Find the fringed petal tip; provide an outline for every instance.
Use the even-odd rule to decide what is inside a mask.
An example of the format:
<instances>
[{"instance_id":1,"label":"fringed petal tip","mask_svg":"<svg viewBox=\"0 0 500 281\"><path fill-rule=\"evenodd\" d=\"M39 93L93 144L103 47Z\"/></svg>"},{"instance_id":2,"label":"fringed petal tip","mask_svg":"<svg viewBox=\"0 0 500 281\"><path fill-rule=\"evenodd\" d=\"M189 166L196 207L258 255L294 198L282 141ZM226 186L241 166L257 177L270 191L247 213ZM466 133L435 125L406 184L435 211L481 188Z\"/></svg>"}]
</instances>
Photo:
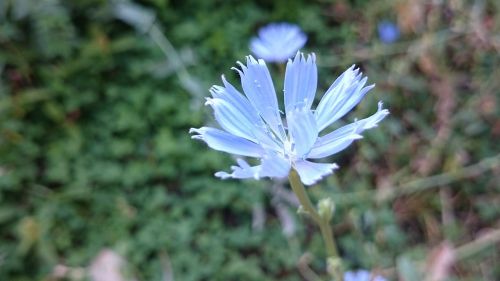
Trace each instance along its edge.
<instances>
[{"instance_id":1,"label":"fringed petal tip","mask_svg":"<svg viewBox=\"0 0 500 281\"><path fill-rule=\"evenodd\" d=\"M219 171L214 174L214 176L224 180L227 179L231 178L231 174L228 173L223 171Z\"/></svg>"},{"instance_id":2,"label":"fringed petal tip","mask_svg":"<svg viewBox=\"0 0 500 281\"><path fill-rule=\"evenodd\" d=\"M240 76L244 76L247 71L249 67L256 66L256 65L261 66L267 67L265 61L262 59L255 59L252 55L248 55L247 57L246 55L246 64L240 61L237 61L236 64L240 67L233 67L230 69L237 71ZM223 81L225 81L225 79L223 76Z\"/></svg>"},{"instance_id":3,"label":"fringed petal tip","mask_svg":"<svg viewBox=\"0 0 500 281\"><path fill-rule=\"evenodd\" d=\"M237 61L236 64L241 68L235 67L231 67L231 71L232 70L236 71L239 75L240 77L244 76L244 72L245 72L247 68L241 61Z\"/></svg>"},{"instance_id":4,"label":"fringed petal tip","mask_svg":"<svg viewBox=\"0 0 500 281\"><path fill-rule=\"evenodd\" d=\"M313 185L319 181L326 176L332 174L334 170L338 169L340 167L334 163L316 163L305 160L296 162L294 167L298 173L301 180L304 184L308 186Z\"/></svg>"},{"instance_id":5,"label":"fringed petal tip","mask_svg":"<svg viewBox=\"0 0 500 281\"><path fill-rule=\"evenodd\" d=\"M307 62L311 63L315 63L316 61L316 56L314 52L313 52L307 55Z\"/></svg>"},{"instance_id":6,"label":"fringed petal tip","mask_svg":"<svg viewBox=\"0 0 500 281\"><path fill-rule=\"evenodd\" d=\"M316 56L314 52L307 54L307 59L303 52L302 52L299 50L298 50L294 58L290 58L287 60L287 64L291 64L299 62L303 62L309 64L315 64L316 60Z\"/></svg>"},{"instance_id":7,"label":"fringed petal tip","mask_svg":"<svg viewBox=\"0 0 500 281\"><path fill-rule=\"evenodd\" d=\"M362 89L365 90L367 92L373 89L373 87L374 89L376 85L375 84L371 84L367 86Z\"/></svg>"},{"instance_id":8,"label":"fringed petal tip","mask_svg":"<svg viewBox=\"0 0 500 281\"><path fill-rule=\"evenodd\" d=\"M256 174L252 176L245 177L239 176L235 172L237 171L233 171L233 173L228 173L224 171L219 171L214 174L214 176L219 178L223 180L232 179L239 179L252 178L256 180L259 180L259 178L257 174Z\"/></svg>"},{"instance_id":9,"label":"fringed petal tip","mask_svg":"<svg viewBox=\"0 0 500 281\"><path fill-rule=\"evenodd\" d=\"M236 179L240 179L253 178L257 180L260 178L259 173L261 169L261 166L250 166L245 160L241 159L237 159L238 166L234 165L230 167L232 172L230 173L223 171L216 172L214 175L219 178L223 179L229 179L231 178Z\"/></svg>"},{"instance_id":10,"label":"fringed petal tip","mask_svg":"<svg viewBox=\"0 0 500 281\"><path fill-rule=\"evenodd\" d=\"M362 129L365 130L377 127L379 122L383 120L386 116L390 114L389 110L383 108L383 104L380 100L378 103L378 108L376 113L375 113L371 116L365 119L361 120L364 124Z\"/></svg>"},{"instance_id":11,"label":"fringed petal tip","mask_svg":"<svg viewBox=\"0 0 500 281\"><path fill-rule=\"evenodd\" d=\"M389 110L383 108L383 102L379 101L378 104L378 108L376 113L369 117L361 120L356 120L353 124L357 125L354 131L357 133L361 133L365 130L371 129L377 127L379 122L383 120L386 116L390 114Z\"/></svg>"},{"instance_id":12,"label":"fringed petal tip","mask_svg":"<svg viewBox=\"0 0 500 281\"><path fill-rule=\"evenodd\" d=\"M207 106L212 105L213 103L213 98L206 97L205 100L205 101L204 105Z\"/></svg>"},{"instance_id":13,"label":"fringed petal tip","mask_svg":"<svg viewBox=\"0 0 500 281\"><path fill-rule=\"evenodd\" d=\"M210 87L209 91L213 98L214 96L214 98L218 97L224 93L225 89L224 87L217 85L212 85L214 86Z\"/></svg>"},{"instance_id":14,"label":"fringed petal tip","mask_svg":"<svg viewBox=\"0 0 500 281\"><path fill-rule=\"evenodd\" d=\"M324 178L334 173L334 171L338 169L339 167L337 164L333 163L331 163L329 168L325 169L325 173L324 173L313 178L312 178L310 182L304 182L304 184L309 185L313 185L317 183Z\"/></svg>"},{"instance_id":15,"label":"fringed petal tip","mask_svg":"<svg viewBox=\"0 0 500 281\"><path fill-rule=\"evenodd\" d=\"M189 130L189 134L198 133L196 134L201 134L201 132L202 128L190 128Z\"/></svg>"},{"instance_id":16,"label":"fringed petal tip","mask_svg":"<svg viewBox=\"0 0 500 281\"><path fill-rule=\"evenodd\" d=\"M190 129L189 130L189 134L195 134L191 136L191 139L203 140L203 128L192 128Z\"/></svg>"},{"instance_id":17,"label":"fringed petal tip","mask_svg":"<svg viewBox=\"0 0 500 281\"><path fill-rule=\"evenodd\" d=\"M246 63L247 67L258 64L259 65L265 65L265 61L262 59L255 59L252 55L248 55L247 57L246 55Z\"/></svg>"},{"instance_id":18,"label":"fringed petal tip","mask_svg":"<svg viewBox=\"0 0 500 281\"><path fill-rule=\"evenodd\" d=\"M352 73L355 77L359 74L360 70L360 69L357 65L353 64L343 73L345 74L349 74L347 73L351 74Z\"/></svg>"},{"instance_id":19,"label":"fringed petal tip","mask_svg":"<svg viewBox=\"0 0 500 281\"><path fill-rule=\"evenodd\" d=\"M378 111L380 111L385 115L391 114L389 113L391 112L387 109L383 109L383 103L384 102L380 101L378 103ZM375 84L372 85L375 86Z\"/></svg>"},{"instance_id":20,"label":"fringed petal tip","mask_svg":"<svg viewBox=\"0 0 500 281\"><path fill-rule=\"evenodd\" d=\"M219 105L225 102L220 98L206 98L206 100L204 104L206 106L211 106L213 108L215 106Z\"/></svg>"},{"instance_id":21,"label":"fringed petal tip","mask_svg":"<svg viewBox=\"0 0 500 281\"><path fill-rule=\"evenodd\" d=\"M275 155L265 155L261 157L261 165L254 166L250 166L245 160L241 159L237 159L237 165L231 166L231 171L230 173L222 171L215 173L215 176L224 179L232 178L237 179L247 179L252 178L256 180L267 177L270 178L282 178L287 176L289 172L290 167L290 163L288 160L279 157Z\"/></svg>"}]
</instances>

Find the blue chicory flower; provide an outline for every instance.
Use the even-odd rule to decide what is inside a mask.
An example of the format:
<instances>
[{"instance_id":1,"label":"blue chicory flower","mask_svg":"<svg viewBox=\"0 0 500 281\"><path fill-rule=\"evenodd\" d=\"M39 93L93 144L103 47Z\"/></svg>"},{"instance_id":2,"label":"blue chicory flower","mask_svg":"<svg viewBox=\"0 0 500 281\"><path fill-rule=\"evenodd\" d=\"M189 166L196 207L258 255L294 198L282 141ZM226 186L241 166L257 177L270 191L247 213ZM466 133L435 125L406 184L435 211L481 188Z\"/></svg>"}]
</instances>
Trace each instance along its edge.
<instances>
[{"instance_id":1,"label":"blue chicory flower","mask_svg":"<svg viewBox=\"0 0 500 281\"><path fill-rule=\"evenodd\" d=\"M264 27L259 30L259 36L251 39L250 44L250 49L257 57L269 62L285 62L295 54L299 49L303 47L307 40L307 36L303 33L299 27L293 24L285 23L273 23Z\"/></svg>"},{"instance_id":2,"label":"blue chicory flower","mask_svg":"<svg viewBox=\"0 0 500 281\"><path fill-rule=\"evenodd\" d=\"M351 271L345 272L344 277L344 281L386 281L388 280L380 276L372 276L372 275L369 271L365 270L359 270L357 271Z\"/></svg>"},{"instance_id":3,"label":"blue chicory flower","mask_svg":"<svg viewBox=\"0 0 500 281\"><path fill-rule=\"evenodd\" d=\"M382 21L378 24L378 32L380 40L385 43L392 43L399 39L400 33L399 28L393 22L386 20Z\"/></svg>"},{"instance_id":4,"label":"blue chicory flower","mask_svg":"<svg viewBox=\"0 0 500 281\"><path fill-rule=\"evenodd\" d=\"M369 117L341 127L329 133L319 136L321 132L356 106L374 85L365 86L367 78L353 65L334 81L321 100L315 110L311 109L315 96L317 84L317 70L314 53L306 57L298 52L294 59L287 62L284 87L285 120L283 120L272 80L268 68L263 60L256 60L251 56L247 57L246 65L238 61L241 69L232 68L239 72L244 96L222 76L223 86L213 86L210 90L212 98L207 98L206 104L213 108L216 120L224 130L208 127L191 129L189 133L196 133L191 138L204 140L213 149L237 155L258 158L262 161L259 166L251 166L241 158L237 160L238 166L232 166L232 173L216 172L216 176L222 178L250 178L275 177L279 178L286 177L292 167L297 171L303 184L312 185L325 176L332 173L338 166L333 163L316 163L308 160L327 157L344 149L356 140L362 138L361 133L365 130L375 127L390 112L379 102L377 112Z\"/></svg>"}]
</instances>

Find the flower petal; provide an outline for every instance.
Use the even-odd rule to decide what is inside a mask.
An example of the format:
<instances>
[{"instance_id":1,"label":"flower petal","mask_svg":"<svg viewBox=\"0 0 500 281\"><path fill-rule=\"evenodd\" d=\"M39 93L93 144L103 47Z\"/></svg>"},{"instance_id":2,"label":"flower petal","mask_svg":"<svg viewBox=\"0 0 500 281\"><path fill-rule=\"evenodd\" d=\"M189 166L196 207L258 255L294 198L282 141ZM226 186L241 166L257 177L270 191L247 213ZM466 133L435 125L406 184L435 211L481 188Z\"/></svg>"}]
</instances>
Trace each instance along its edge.
<instances>
[{"instance_id":1,"label":"flower petal","mask_svg":"<svg viewBox=\"0 0 500 281\"><path fill-rule=\"evenodd\" d=\"M306 185L312 185L318 181L325 176L330 174L339 167L334 163L328 164L330 163L316 163L305 160L299 160L294 163L294 167L298 173L302 182Z\"/></svg>"},{"instance_id":2,"label":"flower petal","mask_svg":"<svg viewBox=\"0 0 500 281\"><path fill-rule=\"evenodd\" d=\"M359 270L357 271L348 271L344 273L344 281L386 281L388 280L380 276L373 276L372 273L366 270Z\"/></svg>"},{"instance_id":3,"label":"flower petal","mask_svg":"<svg viewBox=\"0 0 500 281\"><path fill-rule=\"evenodd\" d=\"M250 44L250 48L252 52L253 53L259 58L263 59L270 62L275 61L276 61L276 59L274 55L273 50L270 45L260 38L255 37L251 39Z\"/></svg>"},{"instance_id":4,"label":"flower petal","mask_svg":"<svg viewBox=\"0 0 500 281\"><path fill-rule=\"evenodd\" d=\"M238 166L231 166L232 173L228 173L224 171L220 171L215 173L215 176L220 178L223 179L234 178L238 179L251 178L256 178L256 175L257 176L261 166L250 166L247 162L242 159L237 159Z\"/></svg>"},{"instance_id":5,"label":"flower petal","mask_svg":"<svg viewBox=\"0 0 500 281\"><path fill-rule=\"evenodd\" d=\"M283 141L285 134L279 110L278 103L273 83L268 69L264 61L259 59L257 62L252 56L247 56L247 64L246 66L241 63L240 62L241 70L233 68L238 71L241 77L241 81L244 92L248 99L255 109L278 137Z\"/></svg>"},{"instance_id":6,"label":"flower petal","mask_svg":"<svg viewBox=\"0 0 500 281\"><path fill-rule=\"evenodd\" d=\"M314 159L326 157L334 154L346 148L355 140L362 138L361 133L365 130L378 126L376 125L389 114L388 110L382 108L383 104L379 101L377 112L369 117L344 126L322 137L318 138L312 149L307 156L307 158Z\"/></svg>"},{"instance_id":7,"label":"flower petal","mask_svg":"<svg viewBox=\"0 0 500 281\"><path fill-rule=\"evenodd\" d=\"M257 37L252 38L250 42L250 49L256 56L269 62L284 62L291 57L302 47L303 47L307 40L307 36L303 33L299 27L293 24L285 23L272 23L260 29Z\"/></svg>"},{"instance_id":8,"label":"flower petal","mask_svg":"<svg viewBox=\"0 0 500 281\"><path fill-rule=\"evenodd\" d=\"M255 129L255 125L243 114L225 100L218 98L207 99L206 105L210 105L214 111L215 118L221 127L228 132L236 136L244 138L253 142L258 143L258 141L254 133Z\"/></svg>"},{"instance_id":9,"label":"flower petal","mask_svg":"<svg viewBox=\"0 0 500 281\"><path fill-rule=\"evenodd\" d=\"M268 149L276 150L280 150L281 146L273 139L274 135L270 131L268 127L251 104L246 97L242 94L222 76L224 87L218 86L214 86L210 89L213 99L207 101L208 104L212 103L217 121L225 130L235 135L243 137L253 141ZM220 99L226 102L216 102Z\"/></svg>"},{"instance_id":10,"label":"flower petal","mask_svg":"<svg viewBox=\"0 0 500 281\"><path fill-rule=\"evenodd\" d=\"M302 53L298 52L297 53L293 61L289 60L287 64L285 76L284 89L284 95L285 109L286 113L297 108L305 109L309 110L314 100L317 86L317 69L315 61L315 54L308 55L307 60Z\"/></svg>"},{"instance_id":11,"label":"flower petal","mask_svg":"<svg viewBox=\"0 0 500 281\"><path fill-rule=\"evenodd\" d=\"M238 111L247 119L253 123L258 124L262 124L263 122L257 111L254 109L246 97L242 94L222 76L224 87L218 86L214 86L209 90L213 97L222 99L226 101L230 104Z\"/></svg>"},{"instance_id":12,"label":"flower petal","mask_svg":"<svg viewBox=\"0 0 500 281\"><path fill-rule=\"evenodd\" d=\"M318 136L318 131L314 114L312 111L304 109L301 110L297 109L287 113L287 118L288 130L290 137L290 142L284 142L290 146L286 150L290 151L298 157L301 158L309 152L316 141Z\"/></svg>"},{"instance_id":13,"label":"flower petal","mask_svg":"<svg viewBox=\"0 0 500 281\"><path fill-rule=\"evenodd\" d=\"M334 82L327 91L321 100L316 110L316 116L318 123L319 130L322 130L349 112L353 107L357 105L366 94L370 90L375 86L373 85L365 87L367 77L362 78L362 73L359 72L359 69L354 69L354 66L352 66L347 70L338 78Z\"/></svg>"},{"instance_id":14,"label":"flower petal","mask_svg":"<svg viewBox=\"0 0 500 281\"><path fill-rule=\"evenodd\" d=\"M191 137L194 139L200 139L204 141L207 145L213 149L233 154L252 157L261 157L264 153L263 148L257 144L246 139L226 132L218 129L207 127L203 127L198 129L192 128L189 132L198 134Z\"/></svg>"},{"instance_id":15,"label":"flower petal","mask_svg":"<svg viewBox=\"0 0 500 281\"><path fill-rule=\"evenodd\" d=\"M239 179L250 178L258 179L263 177L280 178L286 177L289 173L291 165L290 161L287 160L274 153L272 153L264 156L261 161L261 165L254 166L250 166L247 162L242 159L237 159L238 166L231 166L232 172L233 173L229 173L222 171L216 173L215 176L222 178L222 179L233 178Z\"/></svg>"}]
</instances>

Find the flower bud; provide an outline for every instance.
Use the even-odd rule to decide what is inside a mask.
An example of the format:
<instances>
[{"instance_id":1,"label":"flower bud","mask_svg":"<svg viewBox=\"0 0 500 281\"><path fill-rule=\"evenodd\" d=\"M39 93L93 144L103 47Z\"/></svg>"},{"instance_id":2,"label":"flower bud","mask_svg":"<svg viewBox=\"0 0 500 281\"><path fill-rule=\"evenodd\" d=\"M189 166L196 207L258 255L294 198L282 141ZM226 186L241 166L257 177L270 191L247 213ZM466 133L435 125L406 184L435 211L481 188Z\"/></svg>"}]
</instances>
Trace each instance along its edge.
<instances>
[{"instance_id":1,"label":"flower bud","mask_svg":"<svg viewBox=\"0 0 500 281\"><path fill-rule=\"evenodd\" d=\"M301 205L300 204L297 210L297 214L301 215L302 214L308 214L308 212L304 209L305 208Z\"/></svg>"},{"instance_id":2,"label":"flower bud","mask_svg":"<svg viewBox=\"0 0 500 281\"><path fill-rule=\"evenodd\" d=\"M318 212L321 218L325 220L325 221L329 221L332 219L335 208L335 205L332 199L330 198L323 198L325 199L321 199L318 203Z\"/></svg>"},{"instance_id":3,"label":"flower bud","mask_svg":"<svg viewBox=\"0 0 500 281\"><path fill-rule=\"evenodd\" d=\"M327 260L327 271L330 275L335 276L336 276L336 273L340 272L340 271L342 267L342 261L340 258L336 257L328 257Z\"/></svg>"}]
</instances>

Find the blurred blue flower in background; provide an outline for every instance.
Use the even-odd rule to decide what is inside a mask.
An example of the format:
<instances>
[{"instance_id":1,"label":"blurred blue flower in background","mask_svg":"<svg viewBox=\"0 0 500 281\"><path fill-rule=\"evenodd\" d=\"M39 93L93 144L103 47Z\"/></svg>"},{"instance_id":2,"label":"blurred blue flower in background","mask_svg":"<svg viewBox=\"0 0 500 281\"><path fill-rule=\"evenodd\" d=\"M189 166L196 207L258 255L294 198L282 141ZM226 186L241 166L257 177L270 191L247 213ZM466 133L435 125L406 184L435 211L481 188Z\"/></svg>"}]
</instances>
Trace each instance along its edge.
<instances>
[{"instance_id":1,"label":"blurred blue flower in background","mask_svg":"<svg viewBox=\"0 0 500 281\"><path fill-rule=\"evenodd\" d=\"M372 277L371 273L369 271L365 270L360 270L356 271L351 271L345 272L344 277L344 281L386 281L388 280L380 276L376 276Z\"/></svg>"},{"instance_id":2,"label":"blurred blue flower in background","mask_svg":"<svg viewBox=\"0 0 500 281\"><path fill-rule=\"evenodd\" d=\"M285 62L295 54L298 50L304 46L307 40L307 36L303 33L299 27L293 24L285 23L273 23L259 29L259 36L251 39L250 44L250 49L257 57L269 62Z\"/></svg>"},{"instance_id":3,"label":"blurred blue flower in background","mask_svg":"<svg viewBox=\"0 0 500 281\"><path fill-rule=\"evenodd\" d=\"M392 43L399 39L400 33L398 26L392 22L387 20L383 20L385 21L381 21L378 25L378 34L381 41L385 43Z\"/></svg>"},{"instance_id":4,"label":"blurred blue flower in background","mask_svg":"<svg viewBox=\"0 0 500 281\"><path fill-rule=\"evenodd\" d=\"M337 165L333 163L317 163L306 160L323 158L334 154L344 149L356 140L362 138L361 133L365 130L375 127L390 112L379 102L377 112L367 118L348 124L320 137L319 133L346 114L359 103L365 95L375 85L365 86L367 79L353 65L334 81L321 100L315 110L311 109L317 86L317 70L314 53L306 57L298 52L294 59L287 62L284 85L285 125L282 119L273 83L268 69L263 59L256 60L251 56L247 57L246 65L238 61L241 69L233 68L240 73L244 96L222 77L224 86L213 86L210 91L213 98L207 98L206 104L213 108L216 120L224 130L208 127L191 129L190 133L197 133L191 138L204 140L212 149L243 156L260 158L261 165L251 166L241 158L237 160L238 166L232 166L232 173L218 172L216 176L222 178L237 178L286 177L292 167L297 171L302 182L307 185L313 184L336 169Z\"/></svg>"}]
</instances>

